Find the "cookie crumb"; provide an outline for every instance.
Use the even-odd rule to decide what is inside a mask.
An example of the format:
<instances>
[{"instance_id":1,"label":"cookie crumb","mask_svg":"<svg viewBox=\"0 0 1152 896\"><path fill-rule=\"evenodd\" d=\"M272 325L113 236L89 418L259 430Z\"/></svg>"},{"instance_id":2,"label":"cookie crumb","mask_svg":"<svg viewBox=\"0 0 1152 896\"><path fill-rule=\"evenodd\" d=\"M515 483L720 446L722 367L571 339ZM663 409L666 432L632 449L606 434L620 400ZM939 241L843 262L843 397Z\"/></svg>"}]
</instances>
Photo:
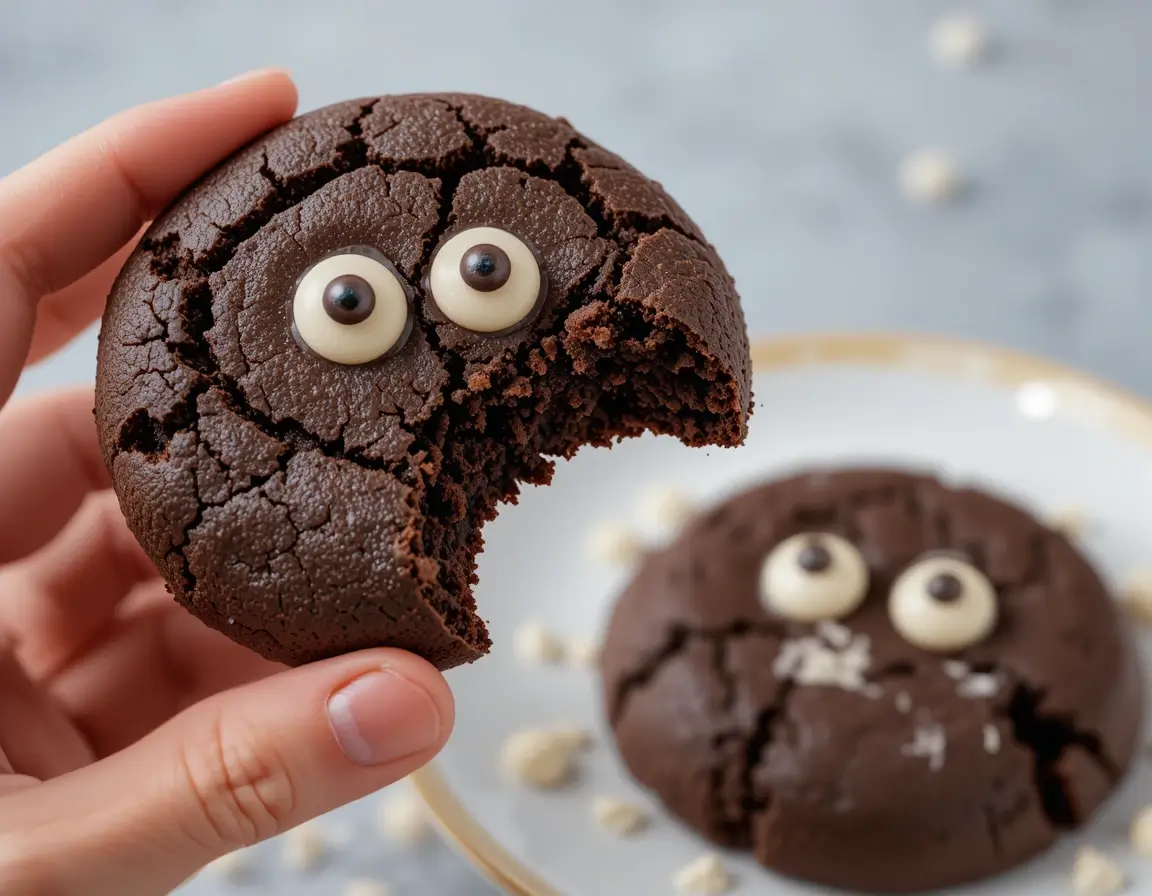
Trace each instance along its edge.
<instances>
[{"instance_id":1,"label":"cookie crumb","mask_svg":"<svg viewBox=\"0 0 1152 896\"><path fill-rule=\"evenodd\" d=\"M901 188L907 198L918 203L931 204L942 203L952 199L960 192L963 186L963 178L958 164L951 155L939 149L924 149L911 154L902 162L899 173Z\"/></svg>"},{"instance_id":2,"label":"cookie crumb","mask_svg":"<svg viewBox=\"0 0 1152 896\"><path fill-rule=\"evenodd\" d=\"M594 799L592 809L594 818L604 828L621 837L627 837L638 833L648 826L649 820L647 813L638 805L628 803L613 797L601 796Z\"/></svg>"},{"instance_id":3,"label":"cookie crumb","mask_svg":"<svg viewBox=\"0 0 1152 896\"><path fill-rule=\"evenodd\" d=\"M939 20L930 31L929 40L930 49L935 59L940 63L950 68L963 68L970 67L986 56L990 43L988 31L979 19L968 13L958 12L946 16Z\"/></svg>"},{"instance_id":4,"label":"cookie crumb","mask_svg":"<svg viewBox=\"0 0 1152 896\"><path fill-rule=\"evenodd\" d=\"M508 738L504 745L501 758L503 767L508 774L523 783L539 789L556 789L570 783L575 774L574 754L581 748L573 733L562 730L534 729L516 732Z\"/></svg>"},{"instance_id":5,"label":"cookie crumb","mask_svg":"<svg viewBox=\"0 0 1152 896\"><path fill-rule=\"evenodd\" d=\"M574 752L583 752L590 748L595 740L593 733L586 728L575 725L562 725L551 729L553 736Z\"/></svg>"},{"instance_id":6,"label":"cookie crumb","mask_svg":"<svg viewBox=\"0 0 1152 896\"><path fill-rule=\"evenodd\" d=\"M303 872L311 870L321 863L327 852L327 841L314 822L307 822L283 834L282 863L292 870Z\"/></svg>"},{"instance_id":7,"label":"cookie crumb","mask_svg":"<svg viewBox=\"0 0 1152 896\"><path fill-rule=\"evenodd\" d=\"M626 566L635 564L643 555L645 551L644 545L637 535L627 526L619 523L603 523L591 530L588 537L587 548L592 559L605 564Z\"/></svg>"},{"instance_id":8,"label":"cookie crumb","mask_svg":"<svg viewBox=\"0 0 1152 896\"><path fill-rule=\"evenodd\" d=\"M1076 537L1082 535L1087 528L1088 524L1086 514L1080 508L1068 507L1057 510L1053 513L1049 521L1052 528L1068 537Z\"/></svg>"},{"instance_id":9,"label":"cookie crumb","mask_svg":"<svg viewBox=\"0 0 1152 896\"><path fill-rule=\"evenodd\" d=\"M565 651L565 655L570 665L588 668L595 668L599 663L603 646L597 638L579 638L570 640Z\"/></svg>"},{"instance_id":10,"label":"cookie crumb","mask_svg":"<svg viewBox=\"0 0 1152 896\"><path fill-rule=\"evenodd\" d=\"M734 884L719 855L709 854L699 858L683 868L674 875L673 884L679 892L694 894L706 894L712 896L728 893Z\"/></svg>"},{"instance_id":11,"label":"cookie crumb","mask_svg":"<svg viewBox=\"0 0 1152 896\"><path fill-rule=\"evenodd\" d=\"M1145 569L1138 571L1130 576L1121 593L1121 599L1131 615L1139 622L1146 625L1152 625L1152 570Z\"/></svg>"},{"instance_id":12,"label":"cookie crumb","mask_svg":"<svg viewBox=\"0 0 1152 896\"><path fill-rule=\"evenodd\" d=\"M1140 856L1152 858L1152 804L1139 811L1133 820L1131 828L1131 839L1134 850Z\"/></svg>"},{"instance_id":13,"label":"cookie crumb","mask_svg":"<svg viewBox=\"0 0 1152 896\"><path fill-rule=\"evenodd\" d=\"M902 755L909 757L924 758L928 760L930 770L934 772L943 768L945 759L947 742L944 729L939 724L929 724L915 729L913 743L902 745L901 750Z\"/></svg>"},{"instance_id":14,"label":"cookie crumb","mask_svg":"<svg viewBox=\"0 0 1152 896\"><path fill-rule=\"evenodd\" d=\"M252 872L251 861L251 856L247 848L241 848L218 858L209 864L206 869L211 873L233 882L239 881L247 877Z\"/></svg>"},{"instance_id":15,"label":"cookie crumb","mask_svg":"<svg viewBox=\"0 0 1152 896\"><path fill-rule=\"evenodd\" d=\"M399 792L385 795L378 804L376 818L379 832L385 839L406 847L413 847L427 838L431 832L431 825L426 806L417 793L410 789L404 789Z\"/></svg>"},{"instance_id":16,"label":"cookie crumb","mask_svg":"<svg viewBox=\"0 0 1152 896\"><path fill-rule=\"evenodd\" d=\"M1001 745L1001 737L999 729L994 724L985 724L983 728L983 734L984 748L987 753L995 755L999 752Z\"/></svg>"},{"instance_id":17,"label":"cookie crumb","mask_svg":"<svg viewBox=\"0 0 1152 896\"><path fill-rule=\"evenodd\" d=\"M341 896L390 896L391 891L386 885L366 878L357 878L346 881Z\"/></svg>"},{"instance_id":18,"label":"cookie crumb","mask_svg":"<svg viewBox=\"0 0 1152 896\"><path fill-rule=\"evenodd\" d=\"M1073 888L1077 896L1113 896L1121 891L1127 882L1120 868L1098 849L1090 846L1081 848L1077 855L1072 875Z\"/></svg>"},{"instance_id":19,"label":"cookie crumb","mask_svg":"<svg viewBox=\"0 0 1152 896\"><path fill-rule=\"evenodd\" d=\"M657 487L650 489L641 499L641 510L643 517L651 524L664 531L674 531L683 527L696 513L696 507L689 495L673 487Z\"/></svg>"},{"instance_id":20,"label":"cookie crumb","mask_svg":"<svg viewBox=\"0 0 1152 896\"><path fill-rule=\"evenodd\" d=\"M514 639L514 651L517 658L525 662L547 665L556 664L563 660L565 653L564 645L559 638L539 622L527 621L517 629Z\"/></svg>"}]
</instances>

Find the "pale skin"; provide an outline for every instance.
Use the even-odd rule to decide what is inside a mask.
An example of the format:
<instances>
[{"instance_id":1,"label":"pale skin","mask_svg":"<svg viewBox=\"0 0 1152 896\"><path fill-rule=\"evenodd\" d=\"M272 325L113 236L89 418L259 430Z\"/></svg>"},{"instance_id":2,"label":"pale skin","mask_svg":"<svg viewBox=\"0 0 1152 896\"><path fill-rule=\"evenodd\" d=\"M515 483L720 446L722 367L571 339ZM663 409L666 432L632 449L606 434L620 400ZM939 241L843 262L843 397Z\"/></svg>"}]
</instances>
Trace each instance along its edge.
<instances>
[{"instance_id":1,"label":"pale skin","mask_svg":"<svg viewBox=\"0 0 1152 896\"><path fill-rule=\"evenodd\" d=\"M174 603L124 523L98 450L91 386L8 402L22 369L56 351L99 316L114 277L150 219L207 170L255 137L294 115L297 91L285 72L269 71L123 112L0 180L0 602L0 892L7 894L164 894L210 861L380 789L422 766L441 748L453 725L453 699L442 676L421 659L392 649L369 650L291 670L271 664L202 625Z\"/></svg>"}]
</instances>

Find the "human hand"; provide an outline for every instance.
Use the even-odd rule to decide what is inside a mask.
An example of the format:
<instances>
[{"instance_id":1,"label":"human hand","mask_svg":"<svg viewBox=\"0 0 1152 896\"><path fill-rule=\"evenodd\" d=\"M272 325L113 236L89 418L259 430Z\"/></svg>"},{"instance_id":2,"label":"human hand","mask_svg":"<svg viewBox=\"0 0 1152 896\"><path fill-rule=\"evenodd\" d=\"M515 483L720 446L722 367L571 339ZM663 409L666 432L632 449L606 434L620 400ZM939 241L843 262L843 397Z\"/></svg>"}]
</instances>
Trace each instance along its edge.
<instances>
[{"instance_id":1,"label":"human hand","mask_svg":"<svg viewBox=\"0 0 1152 896\"><path fill-rule=\"evenodd\" d=\"M273 665L204 626L174 604L124 523L99 455L89 387L18 402L0 412L0 892L7 894L150 894L166 892L215 857L270 836L391 783L427 762L444 743L453 723L453 700L441 675L417 657L393 650L369 650L288 671ZM294 113L297 92L286 74L265 72L196 93L136 108L107 121L0 181L0 406L9 398L23 367L59 348L99 315L113 279L147 221L213 164Z\"/></svg>"}]
</instances>

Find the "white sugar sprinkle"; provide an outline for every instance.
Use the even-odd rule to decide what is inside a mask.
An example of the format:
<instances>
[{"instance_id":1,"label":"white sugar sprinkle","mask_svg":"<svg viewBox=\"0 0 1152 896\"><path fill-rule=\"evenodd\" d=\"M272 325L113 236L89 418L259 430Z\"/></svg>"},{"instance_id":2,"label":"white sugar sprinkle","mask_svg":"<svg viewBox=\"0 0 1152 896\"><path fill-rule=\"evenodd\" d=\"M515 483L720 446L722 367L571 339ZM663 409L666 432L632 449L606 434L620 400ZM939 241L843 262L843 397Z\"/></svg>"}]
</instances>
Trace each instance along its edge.
<instances>
[{"instance_id":1,"label":"white sugar sprinkle","mask_svg":"<svg viewBox=\"0 0 1152 896\"><path fill-rule=\"evenodd\" d=\"M995 754L999 752L1001 745L1001 737L999 729L995 725L989 724L985 724L983 730L984 750L990 754Z\"/></svg>"},{"instance_id":2,"label":"white sugar sprinkle","mask_svg":"<svg viewBox=\"0 0 1152 896\"><path fill-rule=\"evenodd\" d=\"M593 816L602 827L621 837L629 837L638 833L648 826L649 820L647 813L640 806L607 796L598 796L593 802L592 808Z\"/></svg>"},{"instance_id":3,"label":"white sugar sprinkle","mask_svg":"<svg viewBox=\"0 0 1152 896\"><path fill-rule=\"evenodd\" d=\"M902 755L909 757L924 758L928 760L930 770L934 772L940 770L944 764L947 742L944 730L939 724L930 724L916 728L913 743L902 745L901 750Z\"/></svg>"},{"instance_id":4,"label":"white sugar sprinkle","mask_svg":"<svg viewBox=\"0 0 1152 896\"><path fill-rule=\"evenodd\" d=\"M881 692L879 686L866 682L865 675L871 664L871 639L865 634L854 634L849 631L847 640L841 648L832 647L819 637L805 636L783 642L773 665L773 673L778 679L792 680L801 685L830 686L876 698Z\"/></svg>"},{"instance_id":5,"label":"white sugar sprinkle","mask_svg":"<svg viewBox=\"0 0 1152 896\"><path fill-rule=\"evenodd\" d=\"M994 697L1000 692L1002 685L1000 677L993 673L974 673L959 682L957 692L960 697L971 699L981 699Z\"/></svg>"},{"instance_id":6,"label":"white sugar sprinkle","mask_svg":"<svg viewBox=\"0 0 1152 896\"><path fill-rule=\"evenodd\" d=\"M384 795L377 807L377 825L381 836L390 841L406 847L412 847L425 840L431 833L431 825L426 806L416 792L409 788L404 788Z\"/></svg>"},{"instance_id":7,"label":"white sugar sprinkle","mask_svg":"<svg viewBox=\"0 0 1152 896\"><path fill-rule=\"evenodd\" d=\"M895 706L898 711L905 714L911 712L913 705L913 701L910 695L906 692L898 692L895 696Z\"/></svg>"},{"instance_id":8,"label":"white sugar sprinkle","mask_svg":"<svg viewBox=\"0 0 1152 896\"><path fill-rule=\"evenodd\" d=\"M852 643L853 634L851 630L842 624L832 621L820 621L816 626L817 634L832 647L838 649L844 649Z\"/></svg>"},{"instance_id":9,"label":"white sugar sprinkle","mask_svg":"<svg viewBox=\"0 0 1152 896\"><path fill-rule=\"evenodd\" d=\"M968 664L962 661L950 660L944 660L941 665L946 676L954 680L959 680L964 678L969 674L970 668Z\"/></svg>"}]
</instances>

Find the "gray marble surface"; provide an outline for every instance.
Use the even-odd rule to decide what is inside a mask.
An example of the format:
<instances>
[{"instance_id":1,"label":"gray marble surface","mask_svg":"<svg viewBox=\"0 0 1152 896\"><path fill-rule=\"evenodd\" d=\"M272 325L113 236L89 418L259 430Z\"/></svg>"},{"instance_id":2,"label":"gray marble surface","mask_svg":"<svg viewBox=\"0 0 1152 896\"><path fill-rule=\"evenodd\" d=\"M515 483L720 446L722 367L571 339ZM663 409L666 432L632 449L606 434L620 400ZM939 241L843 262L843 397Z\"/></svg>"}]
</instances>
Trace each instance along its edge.
<instances>
[{"instance_id":1,"label":"gray marble surface","mask_svg":"<svg viewBox=\"0 0 1152 896\"><path fill-rule=\"evenodd\" d=\"M0 4L0 173L13 169L76 131L131 103L210 83L254 66L288 65L299 79L304 109L365 93L453 89L505 96L570 118L577 126L666 184L715 242L741 286L750 327L756 334L820 330L919 330L995 341L1068 361L1152 396L1152 362L1146 355L1152 328L1152 126L1145 111L1152 77L1152 6L1140 0L1028 0L971 2L998 40L996 57L972 72L951 72L934 65L927 50L927 29L953 5L936 0L836 3L820 0L697 2L693 0L586 0L578 6L535 0L367 2L113 0ZM367 833L316 877L292 878L279 868L250 884L250 893L331 893L350 868L392 878L397 895L490 893L463 864L438 847L400 855ZM895 175L902 157L927 145L953 151L972 181L965 199L944 207L918 207L901 198ZM30 392L92 377L95 339L91 333L56 358L26 373L20 390ZM348 824L367 828L370 811L362 805L341 816ZM189 890L207 896L218 886L205 878Z\"/></svg>"}]
</instances>

